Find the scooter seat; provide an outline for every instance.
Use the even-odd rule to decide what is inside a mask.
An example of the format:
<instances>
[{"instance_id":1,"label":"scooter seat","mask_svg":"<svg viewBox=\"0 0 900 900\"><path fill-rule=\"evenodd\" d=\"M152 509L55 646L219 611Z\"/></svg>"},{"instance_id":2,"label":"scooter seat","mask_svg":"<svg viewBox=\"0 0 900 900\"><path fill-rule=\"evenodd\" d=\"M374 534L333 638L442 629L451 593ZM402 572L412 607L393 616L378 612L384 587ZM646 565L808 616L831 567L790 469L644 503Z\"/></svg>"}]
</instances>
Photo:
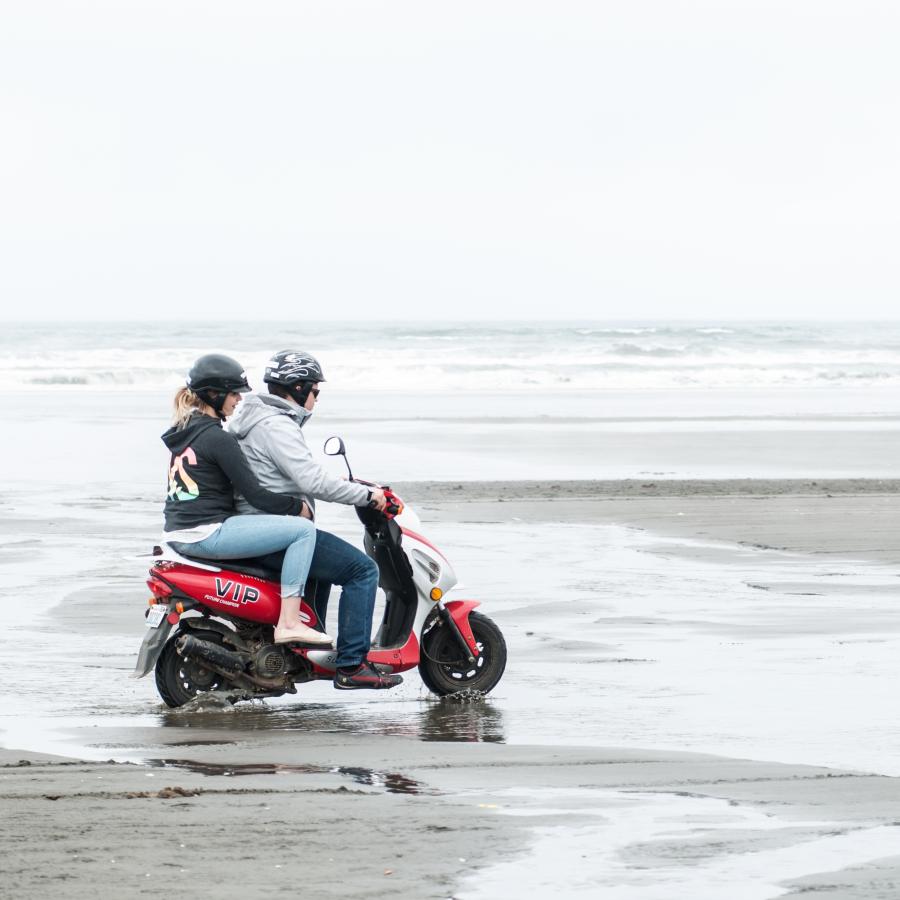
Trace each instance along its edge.
<instances>
[{"instance_id":1,"label":"scooter seat","mask_svg":"<svg viewBox=\"0 0 900 900\"><path fill-rule=\"evenodd\" d=\"M265 580L280 581L281 569L280 563L272 561L267 557L257 558L229 559L215 559L196 557L181 552L183 558L214 566Z\"/></svg>"},{"instance_id":2,"label":"scooter seat","mask_svg":"<svg viewBox=\"0 0 900 900\"><path fill-rule=\"evenodd\" d=\"M215 565L225 569L265 580L276 581L280 581L280 568L274 568L267 565L263 565L261 560L253 559L240 559L236 560L217 560L213 561Z\"/></svg>"}]
</instances>

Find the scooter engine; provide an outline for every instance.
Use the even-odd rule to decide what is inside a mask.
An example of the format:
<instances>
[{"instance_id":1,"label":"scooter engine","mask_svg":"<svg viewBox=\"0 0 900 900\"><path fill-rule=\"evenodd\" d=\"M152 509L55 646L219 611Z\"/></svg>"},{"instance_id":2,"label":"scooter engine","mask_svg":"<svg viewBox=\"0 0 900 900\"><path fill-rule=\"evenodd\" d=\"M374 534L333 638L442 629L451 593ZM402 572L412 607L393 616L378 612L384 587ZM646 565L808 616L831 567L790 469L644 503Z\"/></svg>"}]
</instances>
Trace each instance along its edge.
<instances>
[{"instance_id":1,"label":"scooter engine","mask_svg":"<svg viewBox=\"0 0 900 900\"><path fill-rule=\"evenodd\" d=\"M266 644L257 649L251 658L253 671L260 677L269 678L276 678L285 674L288 669L288 659L283 648L273 644Z\"/></svg>"}]
</instances>

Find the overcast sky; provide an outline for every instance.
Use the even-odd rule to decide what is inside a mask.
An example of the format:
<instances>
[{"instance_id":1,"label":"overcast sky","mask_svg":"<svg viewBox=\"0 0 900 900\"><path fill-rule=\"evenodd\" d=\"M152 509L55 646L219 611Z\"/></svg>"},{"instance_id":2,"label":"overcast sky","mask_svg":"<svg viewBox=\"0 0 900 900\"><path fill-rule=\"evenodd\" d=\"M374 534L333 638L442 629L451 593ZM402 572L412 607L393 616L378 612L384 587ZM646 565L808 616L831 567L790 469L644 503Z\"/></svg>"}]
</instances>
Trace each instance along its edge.
<instances>
[{"instance_id":1,"label":"overcast sky","mask_svg":"<svg viewBox=\"0 0 900 900\"><path fill-rule=\"evenodd\" d=\"M626 2L276 2L89 0L77 3L6 0L0 13L0 317L185 319L303 316L318 318L897 318L900 281L900 7L894 2L807 0L630 0Z\"/></svg>"}]
</instances>

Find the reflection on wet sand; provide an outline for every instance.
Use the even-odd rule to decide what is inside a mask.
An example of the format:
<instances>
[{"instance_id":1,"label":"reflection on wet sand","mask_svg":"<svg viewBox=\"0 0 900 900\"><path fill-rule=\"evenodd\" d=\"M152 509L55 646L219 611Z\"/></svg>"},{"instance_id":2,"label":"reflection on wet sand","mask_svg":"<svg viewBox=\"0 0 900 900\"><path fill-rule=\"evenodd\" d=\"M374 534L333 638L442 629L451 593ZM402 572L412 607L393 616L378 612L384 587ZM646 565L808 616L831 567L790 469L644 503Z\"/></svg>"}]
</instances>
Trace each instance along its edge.
<instances>
[{"instance_id":1,"label":"reflection on wet sand","mask_svg":"<svg viewBox=\"0 0 900 900\"><path fill-rule=\"evenodd\" d=\"M505 743L503 713L486 700L464 703L449 702L445 699L418 703L407 710L375 705L365 708L340 704L299 704L287 706L269 706L263 703L232 705L224 700L205 694L202 704L193 704L174 710L166 710L159 714L160 725L177 728L196 727L234 731L290 730L411 737L422 741Z\"/></svg>"},{"instance_id":2,"label":"reflection on wet sand","mask_svg":"<svg viewBox=\"0 0 900 900\"><path fill-rule=\"evenodd\" d=\"M427 788L419 782L395 772L383 772L363 767L342 766L332 767L313 765L296 765L261 763L239 764L218 764L181 759L154 759L146 761L151 765L162 768L174 767L209 776L223 776L230 777L255 775L302 774L316 775L325 774L338 774L348 777L358 784L383 788L388 793L415 794L434 794L438 792Z\"/></svg>"},{"instance_id":3,"label":"reflection on wet sand","mask_svg":"<svg viewBox=\"0 0 900 900\"><path fill-rule=\"evenodd\" d=\"M486 700L474 703L456 704L443 701L428 703L420 713L420 739L424 741L444 741L504 743L503 713Z\"/></svg>"}]
</instances>

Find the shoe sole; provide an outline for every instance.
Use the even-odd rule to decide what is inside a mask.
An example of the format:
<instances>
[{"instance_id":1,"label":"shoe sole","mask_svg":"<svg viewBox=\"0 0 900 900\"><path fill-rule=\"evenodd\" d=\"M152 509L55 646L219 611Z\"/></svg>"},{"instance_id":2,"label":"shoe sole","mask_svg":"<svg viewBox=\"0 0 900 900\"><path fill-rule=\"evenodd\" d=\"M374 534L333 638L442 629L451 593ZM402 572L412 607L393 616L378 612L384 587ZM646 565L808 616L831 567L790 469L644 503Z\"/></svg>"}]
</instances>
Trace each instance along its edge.
<instances>
[{"instance_id":1,"label":"shoe sole","mask_svg":"<svg viewBox=\"0 0 900 900\"><path fill-rule=\"evenodd\" d=\"M335 688L341 690L375 689L377 690L384 689L388 689L399 686L402 682L398 682L394 684L342 684L335 681L333 683Z\"/></svg>"},{"instance_id":2,"label":"shoe sole","mask_svg":"<svg viewBox=\"0 0 900 900\"><path fill-rule=\"evenodd\" d=\"M274 642L276 646L288 646L292 648L296 647L304 649L318 649L329 650L334 649L334 643L330 643L310 642L297 639L287 640L288 641Z\"/></svg>"}]
</instances>

